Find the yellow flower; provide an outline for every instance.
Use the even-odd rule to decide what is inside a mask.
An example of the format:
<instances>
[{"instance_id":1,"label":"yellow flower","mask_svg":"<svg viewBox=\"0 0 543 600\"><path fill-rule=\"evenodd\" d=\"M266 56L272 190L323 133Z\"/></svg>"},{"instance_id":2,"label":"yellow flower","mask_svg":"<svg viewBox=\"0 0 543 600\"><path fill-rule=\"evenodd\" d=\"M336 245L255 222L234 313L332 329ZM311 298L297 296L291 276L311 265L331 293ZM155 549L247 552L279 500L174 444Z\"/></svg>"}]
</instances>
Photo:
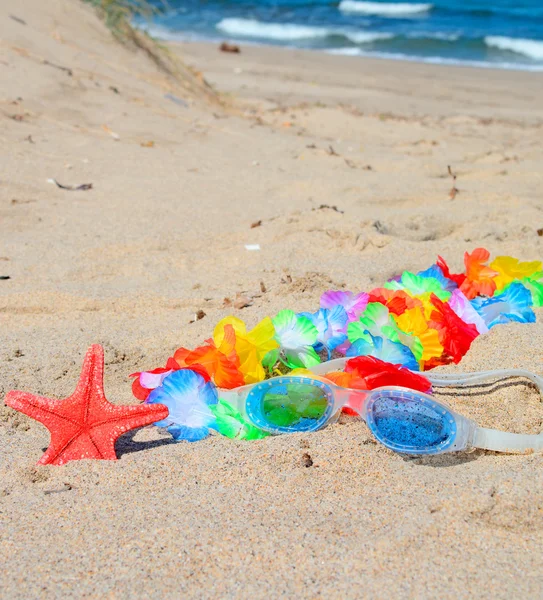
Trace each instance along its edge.
<instances>
[{"instance_id":1,"label":"yellow flower","mask_svg":"<svg viewBox=\"0 0 543 600\"><path fill-rule=\"evenodd\" d=\"M499 273L494 279L498 290L501 290L514 280L521 280L526 277L534 279L540 279L543 275L542 271L543 267L541 261L521 262L515 258L507 256L498 256L490 265L491 268Z\"/></svg>"},{"instance_id":2,"label":"yellow flower","mask_svg":"<svg viewBox=\"0 0 543 600\"><path fill-rule=\"evenodd\" d=\"M431 359L440 357L443 353L444 348L440 341L438 331L429 327L426 331L418 336L423 346L423 351L421 361L427 361Z\"/></svg>"},{"instance_id":3,"label":"yellow flower","mask_svg":"<svg viewBox=\"0 0 543 600\"><path fill-rule=\"evenodd\" d=\"M439 335L437 330L430 328L421 307L416 307L406 310L403 314L394 317L399 328L407 333L411 334L419 339L422 345L423 351L420 360L426 361L432 358L441 356L443 352L443 347L439 339Z\"/></svg>"},{"instance_id":4,"label":"yellow flower","mask_svg":"<svg viewBox=\"0 0 543 600\"><path fill-rule=\"evenodd\" d=\"M243 375L246 384L259 382L265 379L265 371L262 366L262 362L267 353L279 346L275 338L275 329L270 318L266 317L250 331L247 332L246 326L242 320L231 316L220 321L214 329L214 342L219 347L224 337L224 329L226 325L232 325L236 335L235 351L239 358L240 365L239 369Z\"/></svg>"},{"instance_id":5,"label":"yellow flower","mask_svg":"<svg viewBox=\"0 0 543 600\"><path fill-rule=\"evenodd\" d=\"M415 307L411 309L408 309L400 315L394 315L395 320L399 328L403 331L418 336L423 333L428 329L428 323L423 313L423 310L419 307Z\"/></svg>"}]
</instances>

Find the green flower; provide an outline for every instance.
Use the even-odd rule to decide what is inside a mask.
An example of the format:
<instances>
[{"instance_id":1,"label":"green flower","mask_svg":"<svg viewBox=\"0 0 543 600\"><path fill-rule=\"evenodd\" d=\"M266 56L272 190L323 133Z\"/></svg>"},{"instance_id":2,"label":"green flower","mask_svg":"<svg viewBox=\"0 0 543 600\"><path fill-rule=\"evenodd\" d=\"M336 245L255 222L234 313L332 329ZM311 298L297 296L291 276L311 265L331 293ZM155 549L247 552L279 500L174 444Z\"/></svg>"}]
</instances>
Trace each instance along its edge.
<instances>
[{"instance_id":1,"label":"green flower","mask_svg":"<svg viewBox=\"0 0 543 600\"><path fill-rule=\"evenodd\" d=\"M543 284L537 280L528 277L521 280L522 284L529 289L532 295L533 305L535 307L543 307Z\"/></svg>"},{"instance_id":2,"label":"green flower","mask_svg":"<svg viewBox=\"0 0 543 600\"><path fill-rule=\"evenodd\" d=\"M275 337L280 346L280 352L272 351L269 355L275 352L275 356L266 356L266 362L270 363L274 357L276 361L279 357L291 368L296 368L303 367L308 368L320 363L320 358L313 347L317 342L318 331L309 318L297 314L290 310L282 310L272 319L276 332Z\"/></svg>"},{"instance_id":3,"label":"green flower","mask_svg":"<svg viewBox=\"0 0 543 600\"><path fill-rule=\"evenodd\" d=\"M264 438L270 434L256 427L244 419L242 415L237 410L224 400L219 400L218 404L209 407L216 419L216 427L219 432L226 437L234 439L252 440Z\"/></svg>"},{"instance_id":4,"label":"green flower","mask_svg":"<svg viewBox=\"0 0 543 600\"><path fill-rule=\"evenodd\" d=\"M371 338L370 334L374 336L382 336L384 327L395 325L387 307L379 303L369 303L364 311L360 316L359 320L348 324L347 331L349 341L353 343L360 339L370 342Z\"/></svg>"},{"instance_id":5,"label":"green flower","mask_svg":"<svg viewBox=\"0 0 543 600\"><path fill-rule=\"evenodd\" d=\"M371 342L371 336L385 337L396 343L400 343L411 349L417 361L421 359L423 352L423 346L420 340L416 337L400 330L390 313L387 307L379 303L369 303L358 321L349 323L347 330L349 341L353 344L359 340L363 340L367 342Z\"/></svg>"},{"instance_id":6,"label":"green flower","mask_svg":"<svg viewBox=\"0 0 543 600\"><path fill-rule=\"evenodd\" d=\"M430 277L422 277L406 271L402 274L401 281L390 281L384 284L385 288L393 290L405 290L414 296L423 295L429 293L434 293L441 301L447 301L450 297L451 293L443 289L442 285L436 278Z\"/></svg>"}]
</instances>

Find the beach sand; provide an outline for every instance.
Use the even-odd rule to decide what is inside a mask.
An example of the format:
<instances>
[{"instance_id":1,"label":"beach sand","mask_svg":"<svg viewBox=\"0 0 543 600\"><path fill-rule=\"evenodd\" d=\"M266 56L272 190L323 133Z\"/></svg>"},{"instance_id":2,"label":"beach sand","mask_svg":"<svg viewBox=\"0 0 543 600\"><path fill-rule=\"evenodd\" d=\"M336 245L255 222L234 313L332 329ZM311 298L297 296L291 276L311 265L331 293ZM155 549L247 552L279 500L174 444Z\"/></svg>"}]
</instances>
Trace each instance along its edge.
<instances>
[{"instance_id":1,"label":"beach sand","mask_svg":"<svg viewBox=\"0 0 543 600\"><path fill-rule=\"evenodd\" d=\"M214 324L231 312L251 325L281 309L315 310L321 293L330 288L371 289L405 269L417 271L430 265L439 253L460 269L464 251L485 245L494 255L510 254L526 260L543 258L542 169L543 75L371 60L242 45L241 54L221 54L213 44L171 45L221 93L222 102L210 100L197 74L191 93L164 74L146 54L121 47L89 8L73 0L6 0L0 11L0 274L11 278L0 282L0 396L14 388L63 399L75 389L85 351L91 343L103 343L106 352L105 393L113 403L132 404L130 373L159 366L180 346L193 347L212 334ZM543 457L539 454L516 456L483 452L427 458L404 458L377 444L363 423L348 417L320 432L239 443L216 436L196 444L176 443L152 426L127 435L118 442L119 462L81 461L62 467L35 467L49 438L45 427L1 405L0 412L0 587L2 597L179 598L471 598L541 598L543 587ZM537 392L527 385L501 385L442 397L460 412L488 426L532 434L542 430L543 406ZM543 325L501 325L477 340L461 365L446 370L522 367L543 373ZM253 298L252 305L238 310L224 305L238 294ZM93 184L89 191L60 190L49 178L66 185ZM447 165L457 174L455 198ZM260 244L260 251L247 251L245 244ZM200 309L206 317L191 323Z\"/></svg>"}]
</instances>

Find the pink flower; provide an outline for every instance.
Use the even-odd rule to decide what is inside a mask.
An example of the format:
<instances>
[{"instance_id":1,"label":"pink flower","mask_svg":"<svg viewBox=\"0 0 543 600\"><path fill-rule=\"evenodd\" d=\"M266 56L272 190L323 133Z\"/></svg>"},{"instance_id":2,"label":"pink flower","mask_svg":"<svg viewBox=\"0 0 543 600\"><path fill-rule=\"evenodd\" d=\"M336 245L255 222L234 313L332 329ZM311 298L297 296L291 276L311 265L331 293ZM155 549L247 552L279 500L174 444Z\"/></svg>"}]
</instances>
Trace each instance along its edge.
<instances>
[{"instance_id":1,"label":"pink flower","mask_svg":"<svg viewBox=\"0 0 543 600\"><path fill-rule=\"evenodd\" d=\"M342 306L345 310L350 321L357 320L365 309L369 299L369 295L365 292L354 294L349 291L334 291L330 290L321 296L320 304L321 308L332 309L337 306Z\"/></svg>"}]
</instances>

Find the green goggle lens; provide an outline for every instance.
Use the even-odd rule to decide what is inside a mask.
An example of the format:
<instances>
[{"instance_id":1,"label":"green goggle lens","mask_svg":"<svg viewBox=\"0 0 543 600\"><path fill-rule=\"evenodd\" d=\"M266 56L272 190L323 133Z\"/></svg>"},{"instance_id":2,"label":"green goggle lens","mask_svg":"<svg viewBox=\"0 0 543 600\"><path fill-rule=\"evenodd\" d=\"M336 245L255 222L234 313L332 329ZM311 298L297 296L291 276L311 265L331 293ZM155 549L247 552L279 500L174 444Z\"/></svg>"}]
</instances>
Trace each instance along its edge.
<instances>
[{"instance_id":1,"label":"green goggle lens","mask_svg":"<svg viewBox=\"0 0 543 600\"><path fill-rule=\"evenodd\" d=\"M328 399L324 390L314 385L303 383L282 383L269 387L262 397L262 416L269 425L275 427L288 428L294 431L307 429L308 425L319 421L325 415L328 405Z\"/></svg>"}]
</instances>

